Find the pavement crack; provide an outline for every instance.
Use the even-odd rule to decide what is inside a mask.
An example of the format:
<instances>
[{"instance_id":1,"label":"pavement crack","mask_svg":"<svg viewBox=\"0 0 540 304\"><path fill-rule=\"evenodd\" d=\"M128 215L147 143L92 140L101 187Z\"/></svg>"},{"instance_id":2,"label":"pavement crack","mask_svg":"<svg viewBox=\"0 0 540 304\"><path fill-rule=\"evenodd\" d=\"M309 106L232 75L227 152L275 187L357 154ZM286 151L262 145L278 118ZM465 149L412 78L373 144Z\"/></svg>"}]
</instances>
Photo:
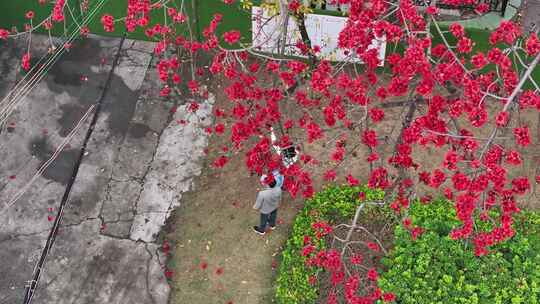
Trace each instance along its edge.
<instances>
[{"instance_id":1,"label":"pavement crack","mask_svg":"<svg viewBox=\"0 0 540 304\"><path fill-rule=\"evenodd\" d=\"M85 222L92 221L100 219L99 216L97 217L88 217L83 219L78 222L66 224L62 224L61 227L62 228L67 228L71 227L78 226L85 223Z\"/></svg>"},{"instance_id":2,"label":"pavement crack","mask_svg":"<svg viewBox=\"0 0 540 304\"><path fill-rule=\"evenodd\" d=\"M111 201L111 183L113 180L113 175L114 169L113 167L108 178L108 181L106 186L104 198L100 207L100 210L98 214L98 217L101 221L101 227L103 227L105 220L103 216L103 211L106 203L110 201Z\"/></svg>"},{"instance_id":3,"label":"pavement crack","mask_svg":"<svg viewBox=\"0 0 540 304\"><path fill-rule=\"evenodd\" d=\"M146 291L148 295L148 296L152 302L152 303L157 304L157 303L152 294L150 291L150 268L151 262L153 258L153 255L147 244L144 245L145 249L149 255L149 259L147 260L146 271Z\"/></svg>"},{"instance_id":4,"label":"pavement crack","mask_svg":"<svg viewBox=\"0 0 540 304\"><path fill-rule=\"evenodd\" d=\"M33 236L37 235L42 234L49 231L51 229L49 228L39 231L30 233L20 233L9 235L7 237L0 239L0 243L6 242L9 241L20 238Z\"/></svg>"},{"instance_id":5,"label":"pavement crack","mask_svg":"<svg viewBox=\"0 0 540 304\"><path fill-rule=\"evenodd\" d=\"M141 240L135 240L131 239L128 237L123 237L116 235L109 234L105 232L100 232L100 236L101 236L118 240L122 240L129 241L134 243L153 244L152 242L148 242Z\"/></svg>"},{"instance_id":6,"label":"pavement crack","mask_svg":"<svg viewBox=\"0 0 540 304\"><path fill-rule=\"evenodd\" d=\"M105 224L113 224L127 222L131 222L134 220L132 219L120 219L120 215L116 216L118 217L117 219L109 221L105 220L104 221Z\"/></svg>"}]
</instances>

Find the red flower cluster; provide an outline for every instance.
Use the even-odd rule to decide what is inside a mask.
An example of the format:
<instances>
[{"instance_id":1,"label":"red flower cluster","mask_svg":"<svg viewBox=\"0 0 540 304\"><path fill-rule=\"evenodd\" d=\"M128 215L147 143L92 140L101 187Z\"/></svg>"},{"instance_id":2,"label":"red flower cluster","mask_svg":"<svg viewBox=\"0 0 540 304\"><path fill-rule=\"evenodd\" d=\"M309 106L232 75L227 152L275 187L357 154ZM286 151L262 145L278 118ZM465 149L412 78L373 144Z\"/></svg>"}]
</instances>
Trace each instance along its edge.
<instances>
[{"instance_id":1,"label":"red flower cluster","mask_svg":"<svg viewBox=\"0 0 540 304\"><path fill-rule=\"evenodd\" d=\"M514 128L513 132L516 140L516 144L526 147L530 144L530 137L529 130L527 125L525 125L518 128Z\"/></svg>"},{"instance_id":2,"label":"red flower cluster","mask_svg":"<svg viewBox=\"0 0 540 304\"><path fill-rule=\"evenodd\" d=\"M0 39L5 40L8 38L9 33L10 32L4 29L0 28Z\"/></svg>"},{"instance_id":3,"label":"red flower cluster","mask_svg":"<svg viewBox=\"0 0 540 304\"><path fill-rule=\"evenodd\" d=\"M229 44L232 45L236 43L240 40L241 34L240 32L236 30L232 30L224 33L223 36L224 41Z\"/></svg>"},{"instance_id":4,"label":"red flower cluster","mask_svg":"<svg viewBox=\"0 0 540 304\"><path fill-rule=\"evenodd\" d=\"M31 54L28 52L24 54L21 61L21 65L24 70L27 71L31 68L30 67Z\"/></svg>"},{"instance_id":5,"label":"red flower cluster","mask_svg":"<svg viewBox=\"0 0 540 304\"><path fill-rule=\"evenodd\" d=\"M494 45L500 42L504 42L510 45L513 44L516 39L521 35L521 31L519 26L511 21L502 21L497 29L490 34L489 42Z\"/></svg>"},{"instance_id":6,"label":"red flower cluster","mask_svg":"<svg viewBox=\"0 0 540 304\"><path fill-rule=\"evenodd\" d=\"M376 131L367 129L369 130L365 130L362 135L362 143L363 143L369 147L373 148L377 146L378 144L377 135Z\"/></svg>"},{"instance_id":7,"label":"red flower cluster","mask_svg":"<svg viewBox=\"0 0 540 304\"><path fill-rule=\"evenodd\" d=\"M317 239L319 239L327 235L333 231L333 228L328 223L324 222L316 222L312 224L312 228L315 232Z\"/></svg>"},{"instance_id":8,"label":"red flower cluster","mask_svg":"<svg viewBox=\"0 0 540 304\"><path fill-rule=\"evenodd\" d=\"M57 0L54 5L51 18L53 22L61 22L65 20L64 14L65 0Z\"/></svg>"},{"instance_id":9,"label":"red flower cluster","mask_svg":"<svg viewBox=\"0 0 540 304\"><path fill-rule=\"evenodd\" d=\"M101 22L106 32L114 32L114 17L111 15L106 14L101 17Z\"/></svg>"},{"instance_id":10,"label":"red flower cluster","mask_svg":"<svg viewBox=\"0 0 540 304\"><path fill-rule=\"evenodd\" d=\"M540 52L540 41L536 33L532 33L527 40L525 46L526 51L529 56L534 56Z\"/></svg>"}]
</instances>

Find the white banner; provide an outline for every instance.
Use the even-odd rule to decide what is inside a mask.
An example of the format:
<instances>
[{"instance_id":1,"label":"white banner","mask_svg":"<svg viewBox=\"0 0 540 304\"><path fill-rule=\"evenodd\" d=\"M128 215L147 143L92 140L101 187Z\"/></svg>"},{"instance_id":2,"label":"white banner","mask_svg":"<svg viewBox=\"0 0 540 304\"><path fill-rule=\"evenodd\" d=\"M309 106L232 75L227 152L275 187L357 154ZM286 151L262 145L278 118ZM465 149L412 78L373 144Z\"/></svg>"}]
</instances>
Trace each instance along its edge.
<instances>
[{"instance_id":1,"label":"white banner","mask_svg":"<svg viewBox=\"0 0 540 304\"><path fill-rule=\"evenodd\" d=\"M348 18L342 17L312 14L307 14L305 22L306 28L313 47L317 45L320 47L320 57L332 61L343 61L362 62L355 54L350 53L347 55L338 48L338 40L339 34L344 27ZM259 7L252 7L252 43L258 47L255 49L263 52L278 54L278 41L280 34L280 20L279 16L273 16L267 11ZM285 50L285 55L299 56L303 57L300 52L295 46L296 42L302 39L296 23L292 16L288 23L287 36L287 40ZM384 65L385 52L386 46L386 40L383 38L379 39L374 39L368 49L377 49L380 62L380 66Z\"/></svg>"}]
</instances>

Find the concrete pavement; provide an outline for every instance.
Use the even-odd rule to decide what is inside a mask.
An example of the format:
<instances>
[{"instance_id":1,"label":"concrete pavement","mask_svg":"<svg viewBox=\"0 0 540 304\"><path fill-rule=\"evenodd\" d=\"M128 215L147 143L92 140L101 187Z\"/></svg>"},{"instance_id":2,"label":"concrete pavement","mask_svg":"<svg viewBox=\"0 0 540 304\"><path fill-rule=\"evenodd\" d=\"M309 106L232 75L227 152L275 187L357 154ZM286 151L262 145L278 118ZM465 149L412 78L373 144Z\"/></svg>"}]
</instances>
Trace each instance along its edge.
<instances>
[{"instance_id":1,"label":"concrete pavement","mask_svg":"<svg viewBox=\"0 0 540 304\"><path fill-rule=\"evenodd\" d=\"M33 303L168 303L169 286L163 272L165 258L156 238L170 213L180 203L182 194L193 186L193 178L199 174L207 140L204 128L211 123L211 100L204 101L198 113L189 113L183 101L171 102L159 98L159 84L153 68L152 43L126 40L122 47L119 63L114 73L109 90L105 93L103 112L97 123L75 181L58 236L46 262ZM102 93L115 54L121 39L92 37L76 44L53 68L10 117L0 136L0 203L4 206L32 177L38 168L51 157L58 146ZM16 204L0 215L0 303L22 303L25 284L31 279L34 266L39 258L76 160L90 119L87 119L68 146ZM0 42L0 96L4 97L20 76L17 72L24 46ZM45 37L34 36L33 48L43 53L47 50ZM189 121L184 126L176 122L182 119Z\"/></svg>"}]
</instances>

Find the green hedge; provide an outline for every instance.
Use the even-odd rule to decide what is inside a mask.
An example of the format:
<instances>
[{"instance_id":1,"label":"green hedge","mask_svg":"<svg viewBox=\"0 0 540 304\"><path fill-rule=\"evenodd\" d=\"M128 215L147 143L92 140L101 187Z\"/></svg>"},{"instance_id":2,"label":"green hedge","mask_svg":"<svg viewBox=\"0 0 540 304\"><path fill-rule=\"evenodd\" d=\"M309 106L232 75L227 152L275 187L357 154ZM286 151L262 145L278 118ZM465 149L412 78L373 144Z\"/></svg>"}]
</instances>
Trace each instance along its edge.
<instances>
[{"instance_id":1,"label":"green hedge","mask_svg":"<svg viewBox=\"0 0 540 304\"><path fill-rule=\"evenodd\" d=\"M423 226L426 230L415 242L411 238L410 233L400 226L396 226L394 246L389 255L383 262L388 270L381 275L379 286L386 292L394 292L400 304L451 304L455 303L518 304L533 304L539 302L540 292L540 213L525 211L515 217L517 234L512 239L494 247L492 253L481 257L476 257L471 243L452 240L448 235L452 228L459 226L453 206L446 200L437 200L428 204L414 203L409 210L413 225ZM480 222L478 229L490 229L490 224Z\"/></svg>"},{"instance_id":2,"label":"green hedge","mask_svg":"<svg viewBox=\"0 0 540 304\"><path fill-rule=\"evenodd\" d=\"M318 286L309 284L309 276L317 274L318 270L305 267L305 257L301 255L304 245L304 236L308 235L312 237L312 241L316 241L315 234L312 228L312 224L319 221L325 221L331 223L342 220L350 221L360 203L358 196L363 191L366 195L365 201L381 200L384 195L383 191L370 189L364 186L351 187L347 186L330 186L315 194L313 198L306 201L303 209L297 216L294 222L291 235L286 244L282 253L282 260L278 272L276 284L276 299L279 304L291 304L312 303L318 298ZM320 249L325 248L324 239L320 239L316 245Z\"/></svg>"}]
</instances>

